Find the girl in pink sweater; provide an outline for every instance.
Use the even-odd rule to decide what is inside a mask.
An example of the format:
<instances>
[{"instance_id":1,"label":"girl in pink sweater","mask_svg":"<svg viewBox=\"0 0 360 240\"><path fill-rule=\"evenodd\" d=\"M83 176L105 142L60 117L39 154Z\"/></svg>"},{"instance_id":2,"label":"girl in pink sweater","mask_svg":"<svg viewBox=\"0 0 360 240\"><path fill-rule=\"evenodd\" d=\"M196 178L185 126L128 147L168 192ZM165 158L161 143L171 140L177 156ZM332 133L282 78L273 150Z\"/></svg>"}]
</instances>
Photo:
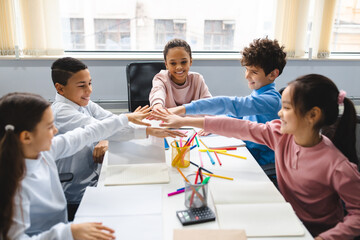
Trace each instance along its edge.
<instances>
[{"instance_id":1,"label":"girl in pink sweater","mask_svg":"<svg viewBox=\"0 0 360 240\"><path fill-rule=\"evenodd\" d=\"M188 72L192 63L191 49L186 41L179 39L173 39L168 42L165 47L163 52L164 56L165 64L167 70L162 70L153 78L153 86L149 96L150 104L154 109L175 107L201 98L207 98L212 97L204 80L202 75L195 72Z\"/></svg>"},{"instance_id":2,"label":"girl in pink sweater","mask_svg":"<svg viewBox=\"0 0 360 240\"><path fill-rule=\"evenodd\" d=\"M355 145L356 112L353 103L345 96L345 91L339 91L334 83L329 79L321 75L311 74L299 78L289 83L282 96L282 107L278 114L280 119L262 124L231 118L187 118L183 118L164 111L157 111L156 116L165 122L163 126L177 127L186 126L193 126L206 129L205 131L265 144L275 151L275 162L279 188L283 196L292 206L298 216L316 240L351 239L360 235L360 175L358 171L358 162ZM339 104L344 104L344 112L338 122ZM325 136L325 128L331 126L332 131L327 131L329 137ZM345 216L343 206L345 206L347 214Z\"/></svg>"}]
</instances>

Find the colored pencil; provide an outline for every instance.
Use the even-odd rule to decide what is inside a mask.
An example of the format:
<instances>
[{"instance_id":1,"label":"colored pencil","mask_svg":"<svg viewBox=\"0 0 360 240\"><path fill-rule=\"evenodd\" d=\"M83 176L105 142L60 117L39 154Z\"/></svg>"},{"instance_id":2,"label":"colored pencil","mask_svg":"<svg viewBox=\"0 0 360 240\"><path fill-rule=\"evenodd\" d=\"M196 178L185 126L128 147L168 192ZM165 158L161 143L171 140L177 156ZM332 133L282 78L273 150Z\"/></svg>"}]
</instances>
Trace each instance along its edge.
<instances>
[{"instance_id":1,"label":"colored pencil","mask_svg":"<svg viewBox=\"0 0 360 240\"><path fill-rule=\"evenodd\" d=\"M229 177L222 176L213 174L203 173L205 175L214 177L221 178L229 180L235 180L233 178Z\"/></svg>"},{"instance_id":2,"label":"colored pencil","mask_svg":"<svg viewBox=\"0 0 360 240\"><path fill-rule=\"evenodd\" d=\"M218 156L216 150L214 153L218 161L220 166L222 166L222 164Z\"/></svg>"},{"instance_id":3,"label":"colored pencil","mask_svg":"<svg viewBox=\"0 0 360 240\"><path fill-rule=\"evenodd\" d=\"M226 147L222 148L212 148L210 149L217 150L237 150L237 147Z\"/></svg>"},{"instance_id":4,"label":"colored pencil","mask_svg":"<svg viewBox=\"0 0 360 240\"><path fill-rule=\"evenodd\" d=\"M245 157L233 154L231 154L224 152L217 152L220 154L226 155L239 158L244 159L248 159Z\"/></svg>"},{"instance_id":5,"label":"colored pencil","mask_svg":"<svg viewBox=\"0 0 360 240\"><path fill-rule=\"evenodd\" d=\"M199 149L200 152L207 152L205 151L214 152L218 152L218 153L222 152L226 152L228 150L222 150L208 149Z\"/></svg>"}]
</instances>

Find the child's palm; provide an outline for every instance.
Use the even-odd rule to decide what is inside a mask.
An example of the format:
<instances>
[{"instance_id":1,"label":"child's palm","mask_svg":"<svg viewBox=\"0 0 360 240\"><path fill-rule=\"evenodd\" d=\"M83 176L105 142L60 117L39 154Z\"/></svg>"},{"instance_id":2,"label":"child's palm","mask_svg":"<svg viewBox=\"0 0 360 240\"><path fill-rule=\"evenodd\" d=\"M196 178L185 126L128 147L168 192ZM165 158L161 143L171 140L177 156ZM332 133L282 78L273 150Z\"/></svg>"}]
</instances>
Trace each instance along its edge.
<instances>
[{"instance_id":1,"label":"child's palm","mask_svg":"<svg viewBox=\"0 0 360 240\"><path fill-rule=\"evenodd\" d=\"M141 107L139 106L133 113L127 114L127 116L130 122L132 122L136 124L148 126L151 126L151 124L141 121L150 115L150 112L151 108L147 105L143 107Z\"/></svg>"}]
</instances>

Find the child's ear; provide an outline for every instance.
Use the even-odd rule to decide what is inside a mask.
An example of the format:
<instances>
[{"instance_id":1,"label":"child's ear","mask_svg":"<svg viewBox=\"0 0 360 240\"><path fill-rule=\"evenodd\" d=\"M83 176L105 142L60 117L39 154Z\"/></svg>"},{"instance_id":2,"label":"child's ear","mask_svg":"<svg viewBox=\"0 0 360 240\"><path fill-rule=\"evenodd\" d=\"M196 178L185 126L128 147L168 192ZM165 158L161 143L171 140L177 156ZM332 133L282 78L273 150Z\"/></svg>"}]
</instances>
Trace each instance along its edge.
<instances>
[{"instance_id":1,"label":"child's ear","mask_svg":"<svg viewBox=\"0 0 360 240\"><path fill-rule=\"evenodd\" d=\"M55 83L55 87L57 91L60 95L63 95L64 93L63 89L64 87L65 86L59 83Z\"/></svg>"},{"instance_id":2,"label":"child's ear","mask_svg":"<svg viewBox=\"0 0 360 240\"><path fill-rule=\"evenodd\" d=\"M269 73L269 76L270 80L274 81L279 75L279 70L278 69L274 69L273 71Z\"/></svg>"},{"instance_id":3,"label":"child's ear","mask_svg":"<svg viewBox=\"0 0 360 240\"><path fill-rule=\"evenodd\" d=\"M32 139L31 133L28 131L22 131L19 135L19 139L22 144L27 145L31 143Z\"/></svg>"},{"instance_id":4,"label":"child's ear","mask_svg":"<svg viewBox=\"0 0 360 240\"><path fill-rule=\"evenodd\" d=\"M309 110L308 114L306 115L308 115L308 119L311 124L314 125L321 119L322 113L321 109L318 107L314 107L310 110Z\"/></svg>"}]
</instances>

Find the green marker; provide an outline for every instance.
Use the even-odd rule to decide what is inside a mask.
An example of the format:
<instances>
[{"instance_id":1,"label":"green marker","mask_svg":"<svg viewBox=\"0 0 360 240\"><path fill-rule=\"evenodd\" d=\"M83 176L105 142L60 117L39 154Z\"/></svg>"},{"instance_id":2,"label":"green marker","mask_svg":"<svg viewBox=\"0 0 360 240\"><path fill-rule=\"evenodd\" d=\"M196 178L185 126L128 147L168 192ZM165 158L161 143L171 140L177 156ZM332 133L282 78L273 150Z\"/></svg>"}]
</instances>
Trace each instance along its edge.
<instances>
[{"instance_id":1,"label":"green marker","mask_svg":"<svg viewBox=\"0 0 360 240\"><path fill-rule=\"evenodd\" d=\"M195 138L197 145L198 149L199 147L199 143L196 135L195 137Z\"/></svg>"}]
</instances>

